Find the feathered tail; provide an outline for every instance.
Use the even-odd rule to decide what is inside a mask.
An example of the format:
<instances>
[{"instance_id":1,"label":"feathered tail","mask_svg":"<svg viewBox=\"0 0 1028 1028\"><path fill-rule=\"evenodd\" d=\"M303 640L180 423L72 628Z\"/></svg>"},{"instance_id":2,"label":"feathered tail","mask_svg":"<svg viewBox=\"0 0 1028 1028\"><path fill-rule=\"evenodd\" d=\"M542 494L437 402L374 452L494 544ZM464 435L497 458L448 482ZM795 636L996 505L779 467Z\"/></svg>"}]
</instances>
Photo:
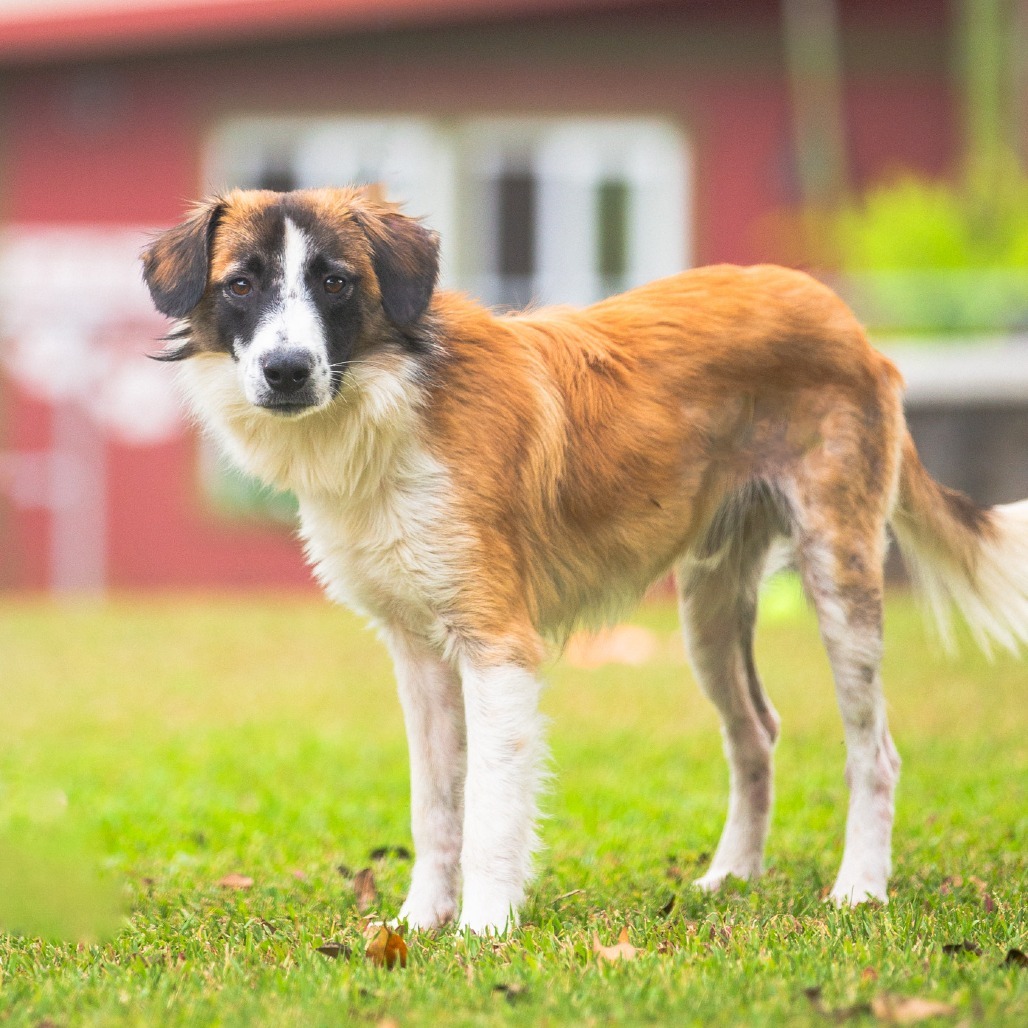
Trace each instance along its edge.
<instances>
[{"instance_id":1,"label":"feathered tail","mask_svg":"<svg viewBox=\"0 0 1028 1028\"><path fill-rule=\"evenodd\" d=\"M985 508L978 506L965 495L935 483L921 463L908 433L903 446L898 502L891 523L915 586L923 593L937 621L944 641L950 642L950 608L954 605L963 613L977 641L988 654L994 640L1015 653L1028 642L1028 500Z\"/></svg>"}]
</instances>

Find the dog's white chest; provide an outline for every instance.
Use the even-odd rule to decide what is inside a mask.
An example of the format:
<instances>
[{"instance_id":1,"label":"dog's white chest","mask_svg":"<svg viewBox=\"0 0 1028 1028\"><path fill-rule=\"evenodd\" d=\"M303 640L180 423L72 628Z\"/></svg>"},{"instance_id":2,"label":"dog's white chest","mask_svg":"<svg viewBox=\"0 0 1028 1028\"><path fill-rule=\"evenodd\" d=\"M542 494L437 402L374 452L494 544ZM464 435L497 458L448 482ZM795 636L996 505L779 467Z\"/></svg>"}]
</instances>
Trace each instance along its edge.
<instances>
[{"instance_id":1,"label":"dog's white chest","mask_svg":"<svg viewBox=\"0 0 1028 1028\"><path fill-rule=\"evenodd\" d=\"M398 474L384 476L379 487L362 498L327 496L300 497L301 531L313 569L330 597L381 623L401 624L420 635L435 638L445 634L443 614L455 590L457 543L446 525L445 476L427 457Z\"/></svg>"}]
</instances>

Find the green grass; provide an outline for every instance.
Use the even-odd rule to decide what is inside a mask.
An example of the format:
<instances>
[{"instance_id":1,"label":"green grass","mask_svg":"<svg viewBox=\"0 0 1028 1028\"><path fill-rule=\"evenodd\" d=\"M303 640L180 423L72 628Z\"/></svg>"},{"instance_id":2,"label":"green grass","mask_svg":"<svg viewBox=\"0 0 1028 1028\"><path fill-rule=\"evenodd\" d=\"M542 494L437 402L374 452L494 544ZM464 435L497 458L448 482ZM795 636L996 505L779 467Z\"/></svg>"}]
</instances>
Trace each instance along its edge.
<instances>
[{"instance_id":1,"label":"green grass","mask_svg":"<svg viewBox=\"0 0 1028 1028\"><path fill-rule=\"evenodd\" d=\"M842 735L816 626L785 590L772 597L759 637L760 665L784 723L777 758L777 804L764 879L709 898L688 888L717 841L728 786L715 717L689 678L668 605L649 605L638 616L661 640L660 654L643 667L583 671L555 663L545 697L555 768L539 868L520 930L506 941L456 940L452 932L412 938L409 967L389 972L366 963L351 883L336 867L374 867L384 916L396 914L410 865L396 854L372 862L368 853L379 846L409 846L406 745L383 648L350 615L316 600L121 600L93 609L5 599L0 609L0 924L0 1022L6 1025L316 1024L826 1023L803 989L820 985L823 1008L854 1008L852 1024L874 1022L860 1005L883 993L933 998L957 1007L949 1023L1028 1024L1028 971L1003 962L1010 947L1027 950L1028 720L1025 665L1005 656L990 665L967 645L950 661L926 640L918 615L904 598L889 604L885 671L893 731L906 764L900 786L891 905L839 912L821 900L840 860L845 800ZM591 952L593 932L610 944L626 924L639 954L631 963L601 967ZM236 892L217 884L230 871L252 876L254 887ZM346 943L352 955L330 960L315 949L324 942ZM943 944L967 941L982 953L944 954Z\"/></svg>"}]
</instances>

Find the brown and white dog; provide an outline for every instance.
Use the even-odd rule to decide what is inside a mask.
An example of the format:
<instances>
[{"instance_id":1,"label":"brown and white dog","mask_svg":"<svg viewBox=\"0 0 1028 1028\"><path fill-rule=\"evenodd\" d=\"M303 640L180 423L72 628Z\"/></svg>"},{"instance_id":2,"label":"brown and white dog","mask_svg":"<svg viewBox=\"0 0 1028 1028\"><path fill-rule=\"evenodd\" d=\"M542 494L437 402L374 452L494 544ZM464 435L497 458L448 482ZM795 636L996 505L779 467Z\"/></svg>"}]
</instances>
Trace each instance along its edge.
<instances>
[{"instance_id":1,"label":"brown and white dog","mask_svg":"<svg viewBox=\"0 0 1028 1028\"><path fill-rule=\"evenodd\" d=\"M297 495L307 554L329 596L361 611L377 625L394 658L410 745L413 835L417 850L410 892L399 914L413 927L432 928L460 914L459 925L478 933L514 925L530 871L543 749L537 704L543 640L616 615L672 568L677 577L684 631L697 678L722 715L731 782L727 822L702 889L716 889L729 874L749 879L760 872L772 797L772 752L780 723L755 671L752 646L759 584L781 544L794 555L830 656L845 731L850 799L844 855L832 895L839 904L886 899L898 757L887 728L879 674L886 525L891 524L918 579L942 612L953 599L984 643L991 637L1015 649L1028 637L1028 501L986 509L932 481L920 463L903 421L900 374L869 343L853 315L833 293L804 274L776 267L709 267L670 277L580 310L552 309L500 318L460 295L436 290L437 240L417 222L353 189L234 193L202 203L185 223L160 235L144 254L145 276L158 310L180 320L161 359L184 360L182 379L194 412L244 470Z\"/></svg>"}]
</instances>

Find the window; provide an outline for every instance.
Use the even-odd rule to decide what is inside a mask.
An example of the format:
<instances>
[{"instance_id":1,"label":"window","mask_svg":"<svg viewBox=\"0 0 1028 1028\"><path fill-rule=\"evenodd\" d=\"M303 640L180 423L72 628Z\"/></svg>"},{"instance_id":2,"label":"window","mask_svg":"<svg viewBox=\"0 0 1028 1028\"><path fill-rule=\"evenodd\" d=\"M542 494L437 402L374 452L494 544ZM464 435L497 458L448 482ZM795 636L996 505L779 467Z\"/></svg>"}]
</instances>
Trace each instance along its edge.
<instances>
[{"instance_id":1,"label":"window","mask_svg":"<svg viewBox=\"0 0 1028 1028\"><path fill-rule=\"evenodd\" d=\"M227 121L214 134L209 151L208 186L213 191L239 186L278 189L361 184L372 186L438 231L441 239L441 285L464 290L500 310L553 302L584 305L688 266L689 170L685 141L676 127L656 119L554 118L503 118L451 120L399 117L246 117ZM249 514L266 506L269 494L239 480L226 484L218 462L202 460L208 492L225 505Z\"/></svg>"},{"instance_id":2,"label":"window","mask_svg":"<svg viewBox=\"0 0 1028 1028\"><path fill-rule=\"evenodd\" d=\"M450 121L403 117L351 118L247 117L225 122L212 138L207 179L212 190L237 186L281 189L327 185L371 184L437 230L442 238L442 285L466 290L489 304L508 308L529 303L590 303L607 295L680 270L689 264L688 233L689 170L684 139L675 127L657 119L499 118Z\"/></svg>"},{"instance_id":3,"label":"window","mask_svg":"<svg viewBox=\"0 0 1028 1028\"><path fill-rule=\"evenodd\" d=\"M454 131L459 196L469 198L458 217L456 246L458 284L486 302L505 307L534 303L588 304L611 294L682 269L688 264L687 230L688 168L683 138L673 127L656 120L562 119L493 119L469 121Z\"/></svg>"}]
</instances>

